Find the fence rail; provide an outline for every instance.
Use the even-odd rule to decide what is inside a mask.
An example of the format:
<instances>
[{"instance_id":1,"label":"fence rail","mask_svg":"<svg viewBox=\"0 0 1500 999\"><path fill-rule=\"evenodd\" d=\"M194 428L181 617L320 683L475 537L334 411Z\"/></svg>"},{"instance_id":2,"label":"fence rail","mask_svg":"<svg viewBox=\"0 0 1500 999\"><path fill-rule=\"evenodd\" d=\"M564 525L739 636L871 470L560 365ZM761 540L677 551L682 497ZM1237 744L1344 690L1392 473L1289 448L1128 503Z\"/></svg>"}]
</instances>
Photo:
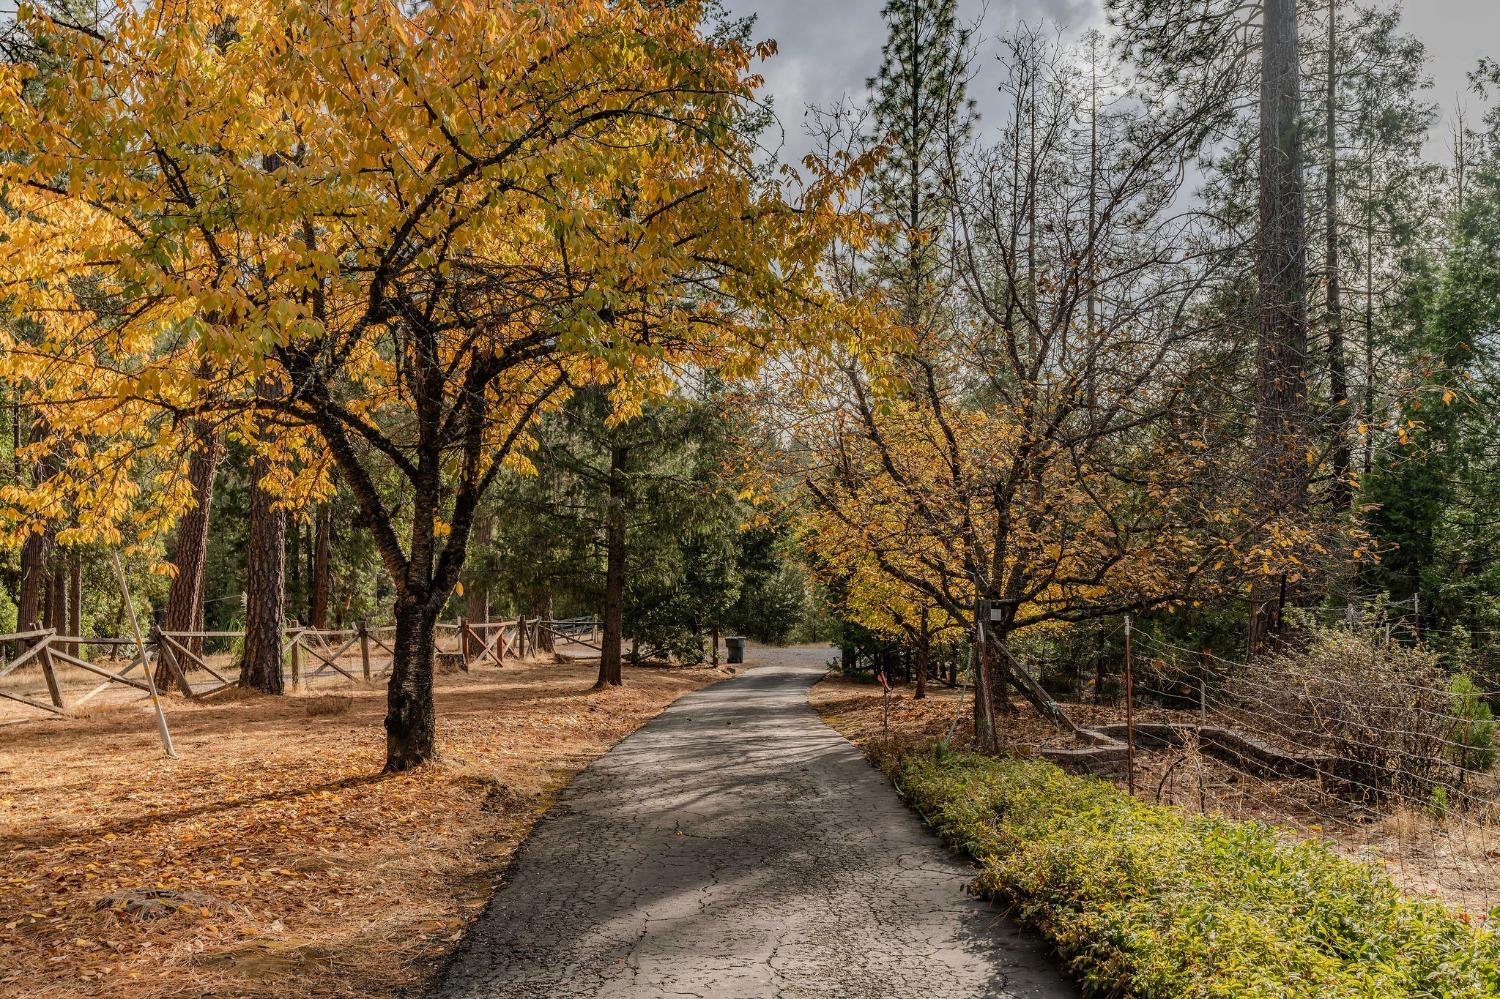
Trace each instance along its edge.
<instances>
[{"instance_id":1,"label":"fence rail","mask_svg":"<svg viewBox=\"0 0 1500 999\"><path fill-rule=\"evenodd\" d=\"M239 685L233 651L208 652L207 645L243 640L245 631L153 631L143 639L63 635L50 628L0 635L0 698L54 716L64 716L113 687L151 695L154 678L190 698L202 699ZM467 672L476 665L500 666L540 651L552 651L553 639L589 646L599 628L596 618L546 619L520 617L512 620L439 622L434 632L434 650L439 670ZM346 629L286 628L283 646L283 678L293 689L306 688L320 681L368 682L389 677L395 657L394 626L361 624ZM64 671L87 676L89 684L64 683L59 675ZM17 683L18 671L39 672L41 683Z\"/></svg>"}]
</instances>

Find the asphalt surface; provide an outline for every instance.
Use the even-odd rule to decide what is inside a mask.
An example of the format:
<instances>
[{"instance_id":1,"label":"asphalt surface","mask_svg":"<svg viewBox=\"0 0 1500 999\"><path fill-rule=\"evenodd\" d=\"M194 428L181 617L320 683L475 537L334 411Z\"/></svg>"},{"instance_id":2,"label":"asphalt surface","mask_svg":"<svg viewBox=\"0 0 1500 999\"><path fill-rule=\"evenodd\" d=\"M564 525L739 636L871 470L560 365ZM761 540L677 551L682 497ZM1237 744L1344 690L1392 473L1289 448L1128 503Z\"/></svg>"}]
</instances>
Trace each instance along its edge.
<instances>
[{"instance_id":1,"label":"asphalt surface","mask_svg":"<svg viewBox=\"0 0 1500 999\"><path fill-rule=\"evenodd\" d=\"M806 703L806 689L823 674L829 649L750 649L748 669L737 677L686 696L579 775L521 848L502 890L474 927L433 994L439 999L495 999L636 997L948 999L952 997L1077 997L1038 943L964 890L974 871L945 850L852 745L823 723Z\"/></svg>"}]
</instances>

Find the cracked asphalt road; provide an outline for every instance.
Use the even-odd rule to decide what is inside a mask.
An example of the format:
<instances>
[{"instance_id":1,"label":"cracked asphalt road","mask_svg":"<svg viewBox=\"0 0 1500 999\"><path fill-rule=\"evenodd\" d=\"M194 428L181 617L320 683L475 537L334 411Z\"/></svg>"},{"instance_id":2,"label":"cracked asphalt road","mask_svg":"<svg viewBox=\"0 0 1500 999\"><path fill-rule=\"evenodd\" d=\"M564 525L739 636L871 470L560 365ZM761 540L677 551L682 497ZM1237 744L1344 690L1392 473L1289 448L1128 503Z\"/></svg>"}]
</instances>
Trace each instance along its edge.
<instances>
[{"instance_id":1,"label":"cracked asphalt road","mask_svg":"<svg viewBox=\"0 0 1500 999\"><path fill-rule=\"evenodd\" d=\"M855 748L820 720L806 702L806 689L823 674L830 649L750 649L748 669L737 677L686 696L579 775L521 848L503 889L474 927L434 992L436 999L529 999L533 997L696 997L722 999L781 997L880 997L884 999L971 997L1077 997L1040 945L987 905L963 892L974 871L945 851Z\"/></svg>"}]
</instances>

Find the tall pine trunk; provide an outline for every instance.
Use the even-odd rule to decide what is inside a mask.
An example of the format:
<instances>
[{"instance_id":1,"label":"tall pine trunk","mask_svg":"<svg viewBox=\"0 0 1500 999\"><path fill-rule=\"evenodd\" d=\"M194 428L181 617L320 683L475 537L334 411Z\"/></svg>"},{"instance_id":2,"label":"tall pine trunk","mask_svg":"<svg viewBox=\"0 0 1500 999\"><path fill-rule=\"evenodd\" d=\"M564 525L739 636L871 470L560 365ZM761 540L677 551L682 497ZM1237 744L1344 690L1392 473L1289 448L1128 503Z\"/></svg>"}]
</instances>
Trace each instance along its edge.
<instances>
[{"instance_id":1,"label":"tall pine trunk","mask_svg":"<svg viewBox=\"0 0 1500 999\"><path fill-rule=\"evenodd\" d=\"M160 630L170 633L198 631L203 616L204 582L212 502L216 472L223 450L211 429L200 426L197 436L198 443L189 461L189 482L193 491L194 505L180 521L172 559L176 572L169 593ZM159 689L168 689L175 680L164 655L158 665L155 681ZM202 639L187 639L184 644L197 653L202 647Z\"/></svg>"},{"instance_id":2,"label":"tall pine trunk","mask_svg":"<svg viewBox=\"0 0 1500 999\"><path fill-rule=\"evenodd\" d=\"M1349 433L1351 411L1345 353L1339 243L1337 93L1337 0L1330 0L1327 33L1327 67L1325 101L1325 153L1326 159L1325 194L1326 281L1328 338L1327 342L1330 401L1333 407L1333 428L1332 461L1334 480L1330 499L1337 509L1346 510L1352 506L1353 491L1349 481L1352 460Z\"/></svg>"},{"instance_id":3,"label":"tall pine trunk","mask_svg":"<svg viewBox=\"0 0 1500 999\"><path fill-rule=\"evenodd\" d=\"M331 551L333 528L331 503L325 502L319 506L315 516L313 560L310 608L310 625L318 629L326 629L328 625L328 613L331 591Z\"/></svg>"},{"instance_id":4,"label":"tall pine trunk","mask_svg":"<svg viewBox=\"0 0 1500 999\"><path fill-rule=\"evenodd\" d=\"M251 461L252 484L247 546L246 589L246 637L240 677L243 686L273 694L283 694L282 659L285 607L286 514L274 506L274 497L259 484L269 471L266 460L257 454Z\"/></svg>"},{"instance_id":5,"label":"tall pine trunk","mask_svg":"<svg viewBox=\"0 0 1500 999\"><path fill-rule=\"evenodd\" d=\"M617 446L611 449L608 488L608 508L606 512L606 581L601 646L600 670L595 689L622 685L623 602L626 564L625 511L625 471L628 454L626 448Z\"/></svg>"},{"instance_id":6,"label":"tall pine trunk","mask_svg":"<svg viewBox=\"0 0 1500 999\"><path fill-rule=\"evenodd\" d=\"M81 614L82 594L82 564L81 555L75 551L69 562L68 607L68 633L75 637L82 637L82 618ZM80 643L70 643L67 652L77 658L85 651Z\"/></svg>"},{"instance_id":7,"label":"tall pine trunk","mask_svg":"<svg viewBox=\"0 0 1500 999\"><path fill-rule=\"evenodd\" d=\"M1306 428L1307 418L1306 241L1296 0L1266 0L1263 7L1264 31L1261 85L1260 222L1257 256L1260 302L1256 412L1256 482L1258 503L1263 515L1297 520L1306 509L1309 477ZM1264 652L1280 625L1286 589L1284 577L1258 580L1252 593L1250 644L1252 655Z\"/></svg>"},{"instance_id":8,"label":"tall pine trunk","mask_svg":"<svg viewBox=\"0 0 1500 999\"><path fill-rule=\"evenodd\" d=\"M17 622L19 631L34 630L41 627L46 609L45 596L51 541L46 535L33 534L28 536L22 548L21 563L21 583L18 602Z\"/></svg>"},{"instance_id":9,"label":"tall pine trunk","mask_svg":"<svg viewBox=\"0 0 1500 999\"><path fill-rule=\"evenodd\" d=\"M472 580L465 592L465 612L470 623L488 623L491 611L489 579ZM469 551L488 548L493 539L493 521L488 515L480 515L476 521ZM477 655L480 650L468 634L460 637L467 658ZM476 633L487 642L492 638L487 629L476 629ZM518 634L518 643L522 641Z\"/></svg>"},{"instance_id":10,"label":"tall pine trunk","mask_svg":"<svg viewBox=\"0 0 1500 999\"><path fill-rule=\"evenodd\" d=\"M67 559L59 553L50 562L51 574L48 587L48 615L47 626L60 634L65 634L67 629L67 578L66 565Z\"/></svg>"},{"instance_id":11,"label":"tall pine trunk","mask_svg":"<svg viewBox=\"0 0 1500 999\"><path fill-rule=\"evenodd\" d=\"M555 650L554 638L548 628L553 622L553 598L549 588L541 588L533 591L530 603L528 618L539 622L533 653L541 653L552 654Z\"/></svg>"}]
</instances>

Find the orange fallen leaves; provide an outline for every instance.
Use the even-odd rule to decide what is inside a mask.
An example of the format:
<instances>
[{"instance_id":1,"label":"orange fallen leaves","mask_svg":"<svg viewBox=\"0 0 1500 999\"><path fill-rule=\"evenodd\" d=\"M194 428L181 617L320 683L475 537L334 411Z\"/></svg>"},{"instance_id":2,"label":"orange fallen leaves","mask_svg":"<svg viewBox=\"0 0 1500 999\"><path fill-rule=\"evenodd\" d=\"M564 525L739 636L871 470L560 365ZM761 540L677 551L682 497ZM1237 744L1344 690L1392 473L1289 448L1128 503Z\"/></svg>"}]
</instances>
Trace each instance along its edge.
<instances>
[{"instance_id":1,"label":"orange fallen leaves","mask_svg":"<svg viewBox=\"0 0 1500 999\"><path fill-rule=\"evenodd\" d=\"M722 675L710 670L633 670L623 690L593 694L591 666L510 664L438 681L440 765L410 774L381 777L383 689L355 689L353 709L337 717L308 717L299 698L249 698L210 705L174 704L170 716L182 760L165 761L133 708L65 722L35 722L0 728L0 847L8 861L0 878L0 996L141 998L174 995L336 997L386 994L419 983L488 899L509 856L558 789L579 769L683 693ZM145 922L95 907L104 896L133 889L203 894L163 918Z\"/></svg>"}]
</instances>

